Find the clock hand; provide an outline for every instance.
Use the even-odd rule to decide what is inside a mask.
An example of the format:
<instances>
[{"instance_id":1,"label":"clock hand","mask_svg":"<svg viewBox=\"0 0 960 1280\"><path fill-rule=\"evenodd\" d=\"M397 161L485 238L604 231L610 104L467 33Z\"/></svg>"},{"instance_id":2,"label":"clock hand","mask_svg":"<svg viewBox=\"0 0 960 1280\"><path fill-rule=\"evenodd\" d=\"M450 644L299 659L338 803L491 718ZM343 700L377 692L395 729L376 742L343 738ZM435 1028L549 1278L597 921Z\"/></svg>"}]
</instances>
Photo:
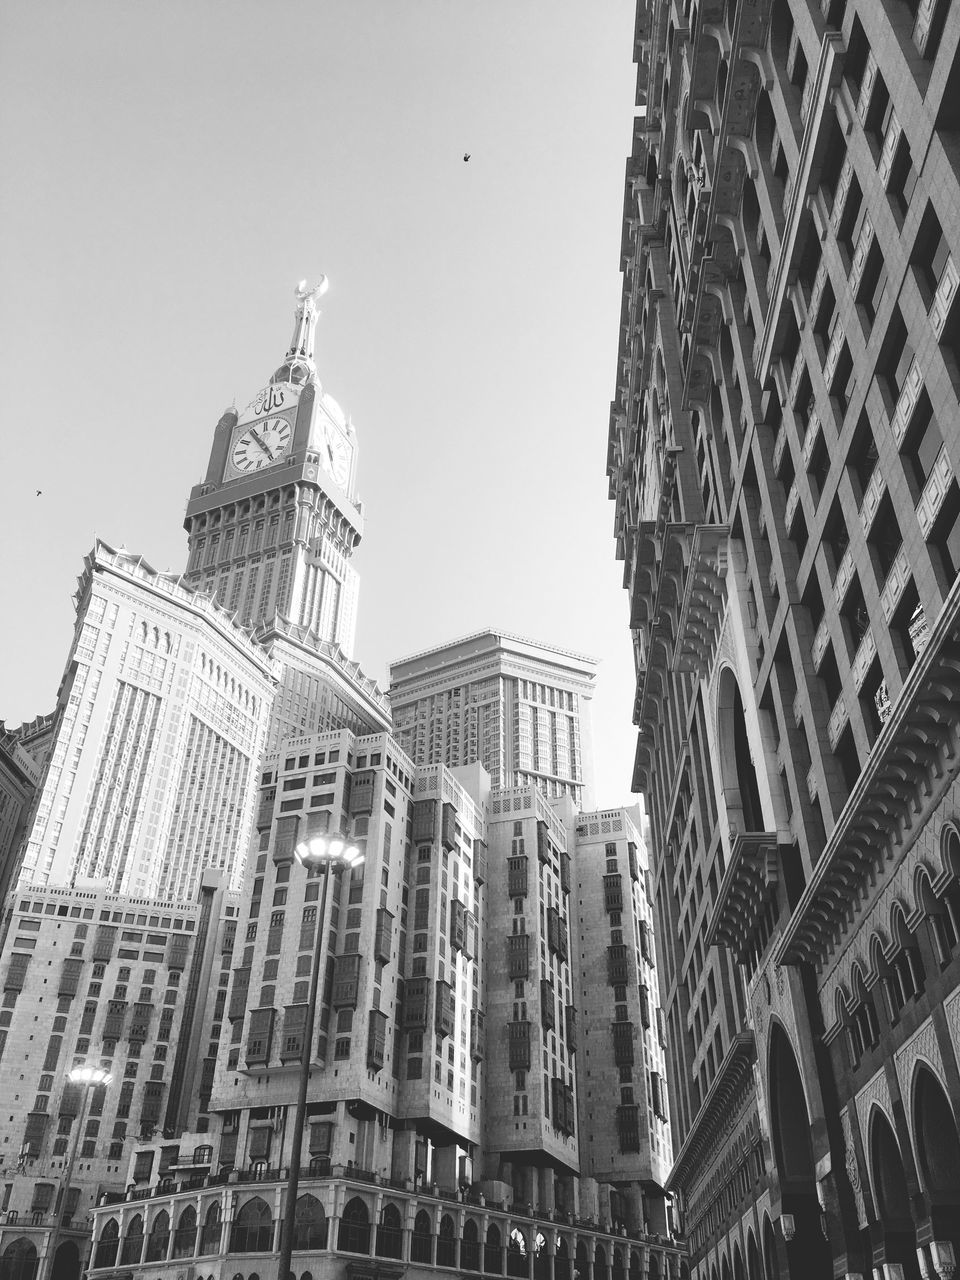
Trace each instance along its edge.
<instances>
[{"instance_id":1,"label":"clock hand","mask_svg":"<svg viewBox=\"0 0 960 1280\"><path fill-rule=\"evenodd\" d=\"M273 461L273 455L266 444L252 427L249 432L251 436L261 449L267 456L269 460Z\"/></svg>"}]
</instances>

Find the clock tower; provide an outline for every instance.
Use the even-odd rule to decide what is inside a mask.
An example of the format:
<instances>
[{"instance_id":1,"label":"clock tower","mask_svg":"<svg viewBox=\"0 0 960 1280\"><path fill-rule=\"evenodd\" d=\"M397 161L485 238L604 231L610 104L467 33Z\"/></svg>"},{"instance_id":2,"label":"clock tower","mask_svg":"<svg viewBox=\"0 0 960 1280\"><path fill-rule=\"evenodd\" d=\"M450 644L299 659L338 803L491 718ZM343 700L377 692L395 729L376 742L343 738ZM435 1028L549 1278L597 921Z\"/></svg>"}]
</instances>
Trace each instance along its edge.
<instances>
[{"instance_id":1,"label":"clock tower","mask_svg":"<svg viewBox=\"0 0 960 1280\"><path fill-rule=\"evenodd\" d=\"M299 284L292 342L279 368L242 411L227 409L216 427L205 480L191 491L185 518L189 550L185 581L212 596L263 643L269 643L290 669L278 696L271 741L283 734L346 726L360 732L378 730L390 722L385 697L352 660L360 579L349 560L363 533L362 508L356 492L356 432L337 402L322 388L313 358L319 299L328 289L325 276L315 288Z\"/></svg>"}]
</instances>

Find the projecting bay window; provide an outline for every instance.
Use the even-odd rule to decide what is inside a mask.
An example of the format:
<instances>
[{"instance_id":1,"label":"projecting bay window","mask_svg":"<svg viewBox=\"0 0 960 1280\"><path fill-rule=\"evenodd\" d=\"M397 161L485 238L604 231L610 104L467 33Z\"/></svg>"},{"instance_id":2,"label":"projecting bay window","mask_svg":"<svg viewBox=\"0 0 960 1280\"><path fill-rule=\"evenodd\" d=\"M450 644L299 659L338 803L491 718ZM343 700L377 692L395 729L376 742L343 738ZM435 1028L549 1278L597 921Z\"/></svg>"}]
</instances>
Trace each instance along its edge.
<instances>
[{"instance_id":1,"label":"projecting bay window","mask_svg":"<svg viewBox=\"0 0 960 1280\"><path fill-rule=\"evenodd\" d=\"M452 949L463 950L465 941L466 930L465 919L467 914L464 904L455 897L450 904L450 944Z\"/></svg>"},{"instance_id":2,"label":"projecting bay window","mask_svg":"<svg viewBox=\"0 0 960 1280\"><path fill-rule=\"evenodd\" d=\"M377 910L376 923L376 929L374 943L374 959L383 963L388 963L391 958L393 915L383 907Z\"/></svg>"},{"instance_id":3,"label":"projecting bay window","mask_svg":"<svg viewBox=\"0 0 960 1280\"><path fill-rule=\"evenodd\" d=\"M555 1000L553 987L549 979L543 979L540 984L541 992L541 1020L543 1028L550 1031L556 1027Z\"/></svg>"},{"instance_id":4,"label":"projecting bay window","mask_svg":"<svg viewBox=\"0 0 960 1280\"><path fill-rule=\"evenodd\" d=\"M528 858L524 855L510 857L507 862L508 872L508 893L511 898L520 898L528 895L528 873L527 868Z\"/></svg>"},{"instance_id":5,"label":"projecting bay window","mask_svg":"<svg viewBox=\"0 0 960 1280\"><path fill-rule=\"evenodd\" d=\"M529 936L524 933L507 936L506 940L508 977L512 980L528 978L530 973L529 950Z\"/></svg>"},{"instance_id":6,"label":"projecting bay window","mask_svg":"<svg viewBox=\"0 0 960 1280\"><path fill-rule=\"evenodd\" d=\"M300 1062L302 1057L307 1015L307 1005L305 1003L286 1006L284 1013L283 1027L280 1039L280 1062Z\"/></svg>"},{"instance_id":7,"label":"projecting bay window","mask_svg":"<svg viewBox=\"0 0 960 1280\"><path fill-rule=\"evenodd\" d=\"M612 1023L614 1059L616 1065L632 1065L635 1061L634 1038L634 1030L632 1022L620 1022Z\"/></svg>"},{"instance_id":8,"label":"projecting bay window","mask_svg":"<svg viewBox=\"0 0 960 1280\"><path fill-rule=\"evenodd\" d=\"M332 1004L335 1008L351 1006L355 1008L358 1002L359 984L359 977L361 958L359 953L355 952L340 955L335 958L333 979Z\"/></svg>"},{"instance_id":9,"label":"projecting bay window","mask_svg":"<svg viewBox=\"0 0 960 1280\"><path fill-rule=\"evenodd\" d=\"M508 1063L510 1071L523 1070L529 1070L531 1065L531 1025L529 1021L513 1021L508 1024Z\"/></svg>"},{"instance_id":10,"label":"projecting bay window","mask_svg":"<svg viewBox=\"0 0 960 1280\"><path fill-rule=\"evenodd\" d=\"M484 1060L486 1043L485 1038L484 1015L482 1011L474 1009L470 1013L470 1050L471 1058L475 1063Z\"/></svg>"},{"instance_id":11,"label":"projecting bay window","mask_svg":"<svg viewBox=\"0 0 960 1280\"><path fill-rule=\"evenodd\" d=\"M251 1011L246 1053L246 1062L248 1066L257 1065L264 1065L269 1061L272 1044L275 1018L275 1010L271 1008L261 1008Z\"/></svg>"},{"instance_id":12,"label":"projecting bay window","mask_svg":"<svg viewBox=\"0 0 960 1280\"><path fill-rule=\"evenodd\" d=\"M474 879L477 885L481 886L485 883L487 876L487 848L486 843L480 840L474 841L473 864L473 869Z\"/></svg>"},{"instance_id":13,"label":"projecting bay window","mask_svg":"<svg viewBox=\"0 0 960 1280\"><path fill-rule=\"evenodd\" d=\"M454 990L450 984L442 981L437 981L436 986L435 1019L435 1030L439 1036L452 1036L455 1025L455 1010L456 1004Z\"/></svg>"},{"instance_id":14,"label":"projecting bay window","mask_svg":"<svg viewBox=\"0 0 960 1280\"><path fill-rule=\"evenodd\" d=\"M436 837L438 822L438 801L434 799L426 799L413 802L413 844L432 844Z\"/></svg>"},{"instance_id":15,"label":"projecting bay window","mask_svg":"<svg viewBox=\"0 0 960 1280\"><path fill-rule=\"evenodd\" d=\"M367 1062L367 1068L375 1072L382 1069L385 1059L387 1028L387 1019L386 1014L379 1010L370 1010L368 1017Z\"/></svg>"},{"instance_id":16,"label":"projecting bay window","mask_svg":"<svg viewBox=\"0 0 960 1280\"><path fill-rule=\"evenodd\" d=\"M603 878L604 886L604 903L605 909L608 913L622 911L623 901L622 880L620 874L605 874Z\"/></svg>"},{"instance_id":17,"label":"projecting bay window","mask_svg":"<svg viewBox=\"0 0 960 1280\"><path fill-rule=\"evenodd\" d=\"M620 1151L623 1153L640 1151L640 1108L636 1104L617 1107L616 1120Z\"/></svg>"},{"instance_id":18,"label":"projecting bay window","mask_svg":"<svg viewBox=\"0 0 960 1280\"><path fill-rule=\"evenodd\" d=\"M542 820L537 820L537 851L538 859L542 862L548 861L549 857L549 844L548 831L546 822Z\"/></svg>"},{"instance_id":19,"label":"projecting bay window","mask_svg":"<svg viewBox=\"0 0 960 1280\"><path fill-rule=\"evenodd\" d=\"M446 852L452 852L456 846L456 808L452 803L444 802L442 807L441 822L441 843Z\"/></svg>"},{"instance_id":20,"label":"projecting bay window","mask_svg":"<svg viewBox=\"0 0 960 1280\"><path fill-rule=\"evenodd\" d=\"M630 972L631 966L629 948L624 944L618 944L607 947L607 964L608 984L613 985L629 982L631 976Z\"/></svg>"},{"instance_id":21,"label":"projecting bay window","mask_svg":"<svg viewBox=\"0 0 960 1280\"><path fill-rule=\"evenodd\" d=\"M425 977L414 977L407 980L404 987L402 1006L402 1029L406 1031L425 1030L428 1024L428 1013L430 998L430 979Z\"/></svg>"}]
</instances>

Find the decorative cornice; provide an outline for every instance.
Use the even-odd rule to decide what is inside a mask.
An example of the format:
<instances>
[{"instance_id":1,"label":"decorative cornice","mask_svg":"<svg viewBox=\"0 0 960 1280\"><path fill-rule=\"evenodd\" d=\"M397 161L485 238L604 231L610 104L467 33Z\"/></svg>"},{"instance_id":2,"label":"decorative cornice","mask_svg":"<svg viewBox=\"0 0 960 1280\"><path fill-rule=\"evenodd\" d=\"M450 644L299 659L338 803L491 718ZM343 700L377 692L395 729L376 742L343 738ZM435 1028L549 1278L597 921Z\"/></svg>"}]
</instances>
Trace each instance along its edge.
<instances>
[{"instance_id":1,"label":"decorative cornice","mask_svg":"<svg viewBox=\"0 0 960 1280\"><path fill-rule=\"evenodd\" d=\"M739 964L746 960L763 906L779 881L779 868L777 850L778 838L775 832L739 832L735 837L729 864L721 883L715 907L705 939L707 946L718 945L728 947Z\"/></svg>"},{"instance_id":2,"label":"decorative cornice","mask_svg":"<svg viewBox=\"0 0 960 1280\"><path fill-rule=\"evenodd\" d=\"M960 578L952 588L929 635L927 645L915 663L834 828L774 956L776 964L823 962L877 884L883 866L902 859L911 842L908 838L932 801L943 791L960 758L960 722L955 711L960 702Z\"/></svg>"},{"instance_id":3,"label":"decorative cornice","mask_svg":"<svg viewBox=\"0 0 960 1280\"><path fill-rule=\"evenodd\" d=\"M743 1030L733 1038L716 1077L677 1154L665 1186L667 1193L685 1185L696 1166L701 1165L711 1145L719 1135L724 1124L730 1120L732 1105L740 1089L752 1077L752 1068L757 1056L756 1043L753 1031Z\"/></svg>"},{"instance_id":4,"label":"decorative cornice","mask_svg":"<svg viewBox=\"0 0 960 1280\"><path fill-rule=\"evenodd\" d=\"M697 525L693 534L674 657L674 669L703 675L710 663L717 643L726 603L726 575L729 540L729 525Z\"/></svg>"}]
</instances>

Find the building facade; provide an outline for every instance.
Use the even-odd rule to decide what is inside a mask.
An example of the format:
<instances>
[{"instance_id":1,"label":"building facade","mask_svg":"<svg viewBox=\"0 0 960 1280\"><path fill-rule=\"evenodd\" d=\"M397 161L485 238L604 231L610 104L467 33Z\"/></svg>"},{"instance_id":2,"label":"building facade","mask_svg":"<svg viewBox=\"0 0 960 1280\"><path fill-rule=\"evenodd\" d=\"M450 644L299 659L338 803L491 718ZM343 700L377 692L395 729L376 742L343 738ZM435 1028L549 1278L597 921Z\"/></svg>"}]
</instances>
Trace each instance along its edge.
<instances>
[{"instance_id":1,"label":"building facade","mask_svg":"<svg viewBox=\"0 0 960 1280\"><path fill-rule=\"evenodd\" d=\"M363 532L362 505L357 493L357 435L352 422L320 382L313 356L319 297L326 288L324 280L317 289L298 288L292 343L281 365L244 410L228 409L216 426L205 480L190 493L185 522L188 539L186 581L212 595L242 626L249 627L282 665L267 734L268 747L274 749L282 737L344 727L359 734L390 729L388 700L353 659L360 580L350 560Z\"/></svg>"},{"instance_id":2,"label":"building facade","mask_svg":"<svg viewBox=\"0 0 960 1280\"><path fill-rule=\"evenodd\" d=\"M49 759L32 813L19 872L19 886L99 884L135 897L195 899L204 869L222 871L232 887L239 888L253 814L255 779L279 668L267 651L236 625L212 599L187 587L176 575L154 571L142 558L99 542L86 558L78 589L75 633L60 691Z\"/></svg>"},{"instance_id":3,"label":"building facade","mask_svg":"<svg viewBox=\"0 0 960 1280\"><path fill-rule=\"evenodd\" d=\"M957 125L960 7L936 0L889 6L854 0L671 3L643 0L636 11L637 111L625 193L621 335L607 464L637 668L635 782L649 812L676 1155L672 1175L697 1277L953 1276L960 1233L960 955L956 931L960 493Z\"/></svg>"},{"instance_id":4,"label":"building facade","mask_svg":"<svg viewBox=\"0 0 960 1280\"><path fill-rule=\"evenodd\" d=\"M25 888L11 895L5 914L6 943L0 965L3 993L0 1015L0 1204L0 1259L5 1267L46 1258L53 1237L72 1145L76 1151L57 1251L57 1275L78 1275L80 1258L86 1255L91 1211L104 1192L123 1193L133 1139L207 1128L217 1046L222 1031L239 906L220 875L206 871L194 903L117 896L104 889ZM110 1086L92 1090L88 1099L66 1077L72 1066L94 1064L111 1072Z\"/></svg>"},{"instance_id":5,"label":"building facade","mask_svg":"<svg viewBox=\"0 0 960 1280\"><path fill-rule=\"evenodd\" d=\"M568 803L556 806L566 824L571 857L571 912L574 940L575 1008L579 1046L590 1049L589 1061L582 1052L578 1060L581 1126L580 1152L582 1172L619 1197L621 1204L612 1208L612 1219L665 1235L671 1227L664 1192L672 1161L665 1060L666 1037L657 976L650 875L637 812L623 809L577 813Z\"/></svg>"},{"instance_id":6,"label":"building facade","mask_svg":"<svg viewBox=\"0 0 960 1280\"><path fill-rule=\"evenodd\" d=\"M445 763L449 768L480 761L497 786L537 785L548 798L570 794L578 805L588 802L592 789L592 745L589 710L595 682L594 659L504 633L484 631L390 664L390 693L396 735L414 763Z\"/></svg>"},{"instance_id":7,"label":"building facade","mask_svg":"<svg viewBox=\"0 0 960 1280\"><path fill-rule=\"evenodd\" d=\"M238 928L236 961L214 1088L210 1142L188 1135L160 1168L162 1145L141 1146L131 1167L133 1187L96 1211L90 1275L155 1280L173 1274L232 1278L270 1275L278 1246L302 1053L311 1059L294 1250L295 1276L432 1274L438 1269L570 1280L576 1272L680 1278L680 1245L645 1230L641 1212L618 1219L618 1192L579 1174L574 987L567 928L570 868L566 826L536 787L493 788L481 766L415 765L392 737L339 731L290 739L263 763L257 825ZM328 889L294 857L296 842L316 831L341 833L364 845L365 862L332 878ZM305 1004L318 928L321 932L321 985L314 1042L304 1046Z\"/></svg>"},{"instance_id":8,"label":"building facade","mask_svg":"<svg viewBox=\"0 0 960 1280\"><path fill-rule=\"evenodd\" d=\"M34 799L42 774L43 747L40 743L39 759L24 741L24 730L31 726L24 726L10 731L0 720L0 901L4 901L18 865L18 860Z\"/></svg>"}]
</instances>

